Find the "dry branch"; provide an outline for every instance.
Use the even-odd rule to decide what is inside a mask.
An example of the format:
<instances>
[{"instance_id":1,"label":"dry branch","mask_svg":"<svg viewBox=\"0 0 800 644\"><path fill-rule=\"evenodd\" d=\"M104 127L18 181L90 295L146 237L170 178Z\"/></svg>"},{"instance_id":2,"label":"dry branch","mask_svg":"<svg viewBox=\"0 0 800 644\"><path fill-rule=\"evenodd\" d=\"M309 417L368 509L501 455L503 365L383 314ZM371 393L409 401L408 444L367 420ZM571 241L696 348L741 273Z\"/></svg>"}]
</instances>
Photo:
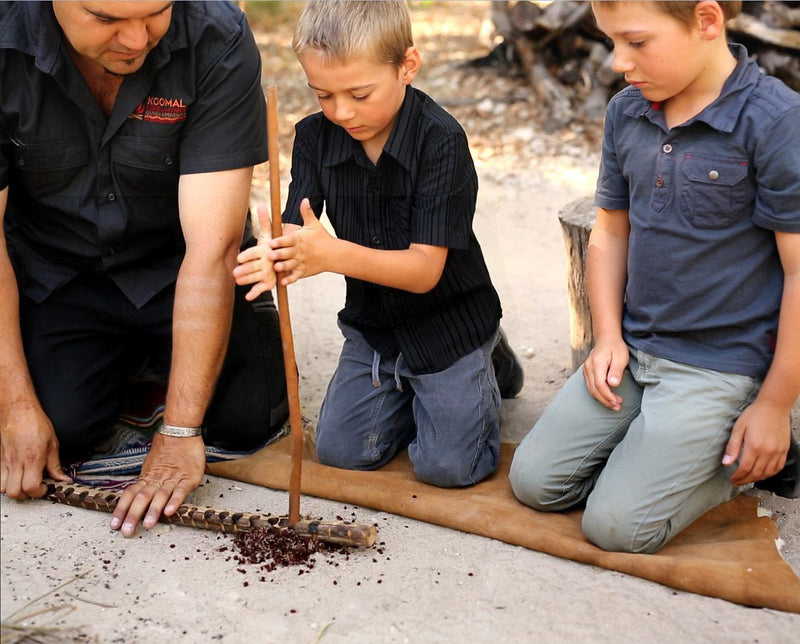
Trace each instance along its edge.
<instances>
[{"instance_id":1,"label":"dry branch","mask_svg":"<svg viewBox=\"0 0 800 644\"><path fill-rule=\"evenodd\" d=\"M228 533L246 532L257 528L270 527L292 530L299 535L341 545L359 547L371 547L376 540L377 532L376 526L339 521L326 521L310 519L303 519L291 525L287 516L266 515L244 512L234 512L196 505L184 504L171 516L162 515L160 521L164 523L175 524ZM85 486L47 481L48 490L44 498L62 504L100 511L113 512L121 496L120 492L106 490Z\"/></svg>"}]
</instances>

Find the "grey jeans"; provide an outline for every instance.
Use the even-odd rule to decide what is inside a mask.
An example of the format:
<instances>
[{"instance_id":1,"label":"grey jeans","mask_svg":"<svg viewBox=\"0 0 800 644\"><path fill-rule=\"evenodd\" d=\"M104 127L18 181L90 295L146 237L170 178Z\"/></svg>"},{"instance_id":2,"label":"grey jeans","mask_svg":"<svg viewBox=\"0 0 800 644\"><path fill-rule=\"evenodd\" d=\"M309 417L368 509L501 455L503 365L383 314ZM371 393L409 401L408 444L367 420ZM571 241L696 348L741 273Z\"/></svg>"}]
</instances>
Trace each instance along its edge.
<instances>
[{"instance_id":1,"label":"grey jeans","mask_svg":"<svg viewBox=\"0 0 800 644\"><path fill-rule=\"evenodd\" d=\"M655 357L632 349L629 363L617 392L624 400L621 411L611 411L589 395L580 369L570 378L517 449L509 475L513 491L520 501L540 511L563 510L586 503L582 527L588 539L605 550L631 552L655 552L685 527L713 507L735 496L740 489L733 487L728 477L737 466L721 467L721 459L734 422L746 406L755 398L761 383L750 377L704 369Z\"/></svg>"},{"instance_id":2,"label":"grey jeans","mask_svg":"<svg viewBox=\"0 0 800 644\"><path fill-rule=\"evenodd\" d=\"M414 374L405 363L401 354L395 359L384 359L370 347L360 332L348 325L339 323L345 340L337 368L330 382L322 405L317 429L316 448L320 463L347 469L370 470L384 465L400 450L407 448L416 475L421 481L442 487L454 487L474 484L494 472L499 461L499 417L501 401L491 357L497 337L438 373Z\"/></svg>"}]
</instances>

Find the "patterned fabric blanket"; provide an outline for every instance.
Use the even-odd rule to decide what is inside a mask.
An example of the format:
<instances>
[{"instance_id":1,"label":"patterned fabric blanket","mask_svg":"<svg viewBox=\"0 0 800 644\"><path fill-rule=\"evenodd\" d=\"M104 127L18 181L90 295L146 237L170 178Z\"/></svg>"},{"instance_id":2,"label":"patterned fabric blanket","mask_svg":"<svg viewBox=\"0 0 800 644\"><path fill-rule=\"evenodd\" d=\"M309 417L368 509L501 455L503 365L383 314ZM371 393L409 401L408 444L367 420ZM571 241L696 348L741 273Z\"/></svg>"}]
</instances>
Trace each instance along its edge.
<instances>
[{"instance_id":1,"label":"patterned fabric blanket","mask_svg":"<svg viewBox=\"0 0 800 644\"><path fill-rule=\"evenodd\" d=\"M147 412L126 412L121 415L110 438L97 446L89 459L64 466L65 471L77 484L109 489L122 489L138 476L145 457L149 450L153 436L163 416L165 405L159 404ZM207 463L212 463L237 459L255 452L287 435L289 428L288 423L278 433L263 444L247 451L231 451L211 446L206 446Z\"/></svg>"}]
</instances>

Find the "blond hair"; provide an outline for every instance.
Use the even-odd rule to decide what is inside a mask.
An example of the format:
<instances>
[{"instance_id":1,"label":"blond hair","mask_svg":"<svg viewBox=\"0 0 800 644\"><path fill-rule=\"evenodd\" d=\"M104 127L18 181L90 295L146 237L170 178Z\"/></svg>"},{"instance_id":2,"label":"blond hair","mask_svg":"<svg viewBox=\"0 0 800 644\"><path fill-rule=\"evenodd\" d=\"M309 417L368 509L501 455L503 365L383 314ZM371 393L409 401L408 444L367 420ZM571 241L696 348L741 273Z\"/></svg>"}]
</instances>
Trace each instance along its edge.
<instances>
[{"instance_id":1,"label":"blond hair","mask_svg":"<svg viewBox=\"0 0 800 644\"><path fill-rule=\"evenodd\" d=\"M409 47L413 47L411 21L406 0L312 0L307 2L300 15L293 39L293 49L297 55L309 50L324 52L331 60L346 61L361 56L366 56L382 64L401 65Z\"/></svg>"}]
</instances>

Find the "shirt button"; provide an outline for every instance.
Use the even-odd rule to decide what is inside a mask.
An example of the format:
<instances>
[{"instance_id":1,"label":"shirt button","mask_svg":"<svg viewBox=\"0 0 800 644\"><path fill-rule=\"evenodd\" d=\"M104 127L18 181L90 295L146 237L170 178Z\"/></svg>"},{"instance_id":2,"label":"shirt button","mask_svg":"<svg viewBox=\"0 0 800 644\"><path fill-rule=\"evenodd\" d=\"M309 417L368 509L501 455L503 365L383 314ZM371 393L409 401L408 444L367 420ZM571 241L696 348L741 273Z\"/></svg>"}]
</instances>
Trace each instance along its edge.
<instances>
[{"instance_id":1,"label":"shirt button","mask_svg":"<svg viewBox=\"0 0 800 644\"><path fill-rule=\"evenodd\" d=\"M117 250L115 247L110 247L108 250L108 255L112 256L116 254Z\"/></svg>"},{"instance_id":2,"label":"shirt button","mask_svg":"<svg viewBox=\"0 0 800 644\"><path fill-rule=\"evenodd\" d=\"M655 186L658 188L662 188L665 184L664 178L662 176L658 176L655 181Z\"/></svg>"},{"instance_id":3,"label":"shirt button","mask_svg":"<svg viewBox=\"0 0 800 644\"><path fill-rule=\"evenodd\" d=\"M708 178L713 181L716 181L719 177L719 172L715 170L711 170L708 174Z\"/></svg>"},{"instance_id":4,"label":"shirt button","mask_svg":"<svg viewBox=\"0 0 800 644\"><path fill-rule=\"evenodd\" d=\"M108 193L106 196L106 198L108 202L112 202L116 201L116 197L115 193L111 192L113 193Z\"/></svg>"},{"instance_id":5,"label":"shirt button","mask_svg":"<svg viewBox=\"0 0 800 644\"><path fill-rule=\"evenodd\" d=\"M172 157L168 155L163 158L164 163L167 167L171 167L174 163L174 161Z\"/></svg>"},{"instance_id":6,"label":"shirt button","mask_svg":"<svg viewBox=\"0 0 800 644\"><path fill-rule=\"evenodd\" d=\"M377 246L381 245L381 238L378 236L373 236L372 239L373 244Z\"/></svg>"},{"instance_id":7,"label":"shirt button","mask_svg":"<svg viewBox=\"0 0 800 644\"><path fill-rule=\"evenodd\" d=\"M26 163L26 161L24 157L20 157L17 162L18 166L20 167L24 167Z\"/></svg>"},{"instance_id":8,"label":"shirt button","mask_svg":"<svg viewBox=\"0 0 800 644\"><path fill-rule=\"evenodd\" d=\"M662 149L665 154L669 154L672 152L673 148L671 144L665 144L662 148Z\"/></svg>"}]
</instances>

